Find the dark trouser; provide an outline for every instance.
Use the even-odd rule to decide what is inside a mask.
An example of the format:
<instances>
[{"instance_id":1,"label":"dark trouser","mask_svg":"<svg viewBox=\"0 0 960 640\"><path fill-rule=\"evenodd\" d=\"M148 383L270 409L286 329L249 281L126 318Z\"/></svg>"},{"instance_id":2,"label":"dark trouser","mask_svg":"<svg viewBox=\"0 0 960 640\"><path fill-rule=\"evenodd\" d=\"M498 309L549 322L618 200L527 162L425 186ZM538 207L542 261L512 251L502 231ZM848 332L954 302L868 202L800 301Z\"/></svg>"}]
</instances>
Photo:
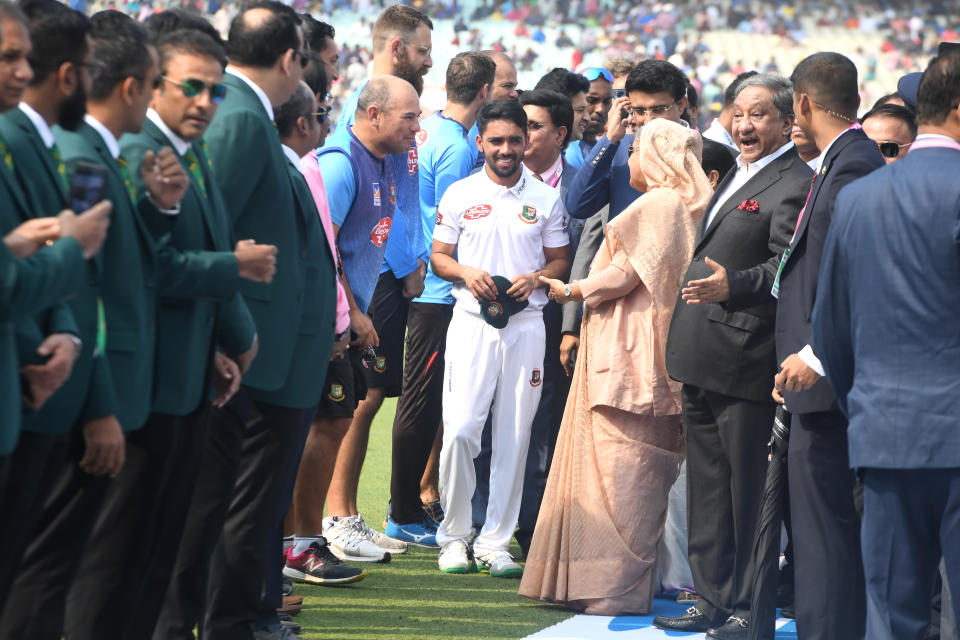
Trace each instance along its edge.
<instances>
[{"instance_id":1,"label":"dark trouser","mask_svg":"<svg viewBox=\"0 0 960 640\"><path fill-rule=\"evenodd\" d=\"M67 602L65 633L72 640L142 639L151 636L176 558L195 480L200 467L206 430L206 403L187 417L152 413L142 428L127 435L125 465L111 485Z\"/></svg>"},{"instance_id":2,"label":"dark trouser","mask_svg":"<svg viewBox=\"0 0 960 640\"><path fill-rule=\"evenodd\" d=\"M795 570L795 609L798 634L805 640L854 640L863 637L865 614L863 571L860 549L860 523L853 497L855 477L849 466L845 417L838 412L793 414L788 451L788 470ZM932 575L925 588L928 618Z\"/></svg>"},{"instance_id":3,"label":"dark trouser","mask_svg":"<svg viewBox=\"0 0 960 640\"><path fill-rule=\"evenodd\" d=\"M192 638L194 626L201 625L206 640L240 640L252 637L251 627L263 621L268 624L277 618L272 606L279 606L281 594L263 593L267 571L280 571L278 564L282 554L282 540L277 534L279 519L289 506L293 481L309 424L305 410L280 407L253 401L246 386L222 409L212 408L206 445L174 571L153 637L157 639Z\"/></svg>"},{"instance_id":4,"label":"dark trouser","mask_svg":"<svg viewBox=\"0 0 960 640\"><path fill-rule=\"evenodd\" d=\"M33 529L30 542L23 557L0 620L0 637L4 640L60 640L63 628L67 597L112 481L108 476L91 476L80 469L78 464L85 449L81 429L71 432L66 459L53 471L54 483Z\"/></svg>"},{"instance_id":5,"label":"dark trouser","mask_svg":"<svg viewBox=\"0 0 960 640\"><path fill-rule=\"evenodd\" d=\"M942 555L955 610L960 604L956 595L960 585L960 469L884 469L866 468L863 473L864 495L864 517L862 539L868 603L867 636L871 640L923 640L930 617L929 585L933 582Z\"/></svg>"},{"instance_id":6,"label":"dark trouser","mask_svg":"<svg viewBox=\"0 0 960 640\"><path fill-rule=\"evenodd\" d=\"M515 536L524 554L528 551L538 516L545 488L548 471L570 387L570 381L560 363L559 350L561 340L562 306L550 300L543 310L546 339L543 378L543 391L531 429L531 433L524 475L523 490L517 530ZM489 490L491 443L491 425L489 417L482 433L480 454L474 459L476 478L476 486L472 502L473 523L479 530L485 521Z\"/></svg>"},{"instance_id":7,"label":"dark trouser","mask_svg":"<svg viewBox=\"0 0 960 640\"><path fill-rule=\"evenodd\" d=\"M682 389L682 407L687 446L688 556L694 584L698 597L696 604L698 610L719 625L731 615L749 616L755 565L752 547L761 504L767 464L767 448L775 411L774 403L751 401L727 396L685 384Z\"/></svg>"},{"instance_id":8,"label":"dark trouser","mask_svg":"<svg viewBox=\"0 0 960 640\"><path fill-rule=\"evenodd\" d=\"M398 401L393 429L391 484L391 517L396 523L407 524L422 521L425 517L420 498L420 482L442 419L442 389L444 369L444 352L447 328L452 317L453 305L414 302L410 304L407 320L406 348L404 358L402 393Z\"/></svg>"},{"instance_id":9,"label":"dark trouser","mask_svg":"<svg viewBox=\"0 0 960 640\"><path fill-rule=\"evenodd\" d=\"M11 481L0 489L0 572L0 603L5 603L17 574L18 568L29 544L46 498L49 494L67 455L70 439L69 435L55 436L22 431L16 450L7 459Z\"/></svg>"}]
</instances>

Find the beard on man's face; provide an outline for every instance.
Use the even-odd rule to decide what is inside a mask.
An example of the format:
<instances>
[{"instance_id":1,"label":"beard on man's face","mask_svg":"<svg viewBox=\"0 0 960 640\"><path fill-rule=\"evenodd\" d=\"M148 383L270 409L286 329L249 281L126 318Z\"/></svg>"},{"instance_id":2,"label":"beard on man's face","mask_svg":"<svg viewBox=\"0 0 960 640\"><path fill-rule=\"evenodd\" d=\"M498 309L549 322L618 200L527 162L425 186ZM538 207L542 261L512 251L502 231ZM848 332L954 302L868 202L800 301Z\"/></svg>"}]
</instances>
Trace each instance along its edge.
<instances>
[{"instance_id":1,"label":"beard on man's face","mask_svg":"<svg viewBox=\"0 0 960 640\"><path fill-rule=\"evenodd\" d=\"M394 70L394 75L408 81L415 89L418 96L422 95L424 84L423 80L422 67L416 67L412 65L404 47L398 50L398 58L399 62L397 66Z\"/></svg>"},{"instance_id":2,"label":"beard on man's face","mask_svg":"<svg viewBox=\"0 0 960 640\"><path fill-rule=\"evenodd\" d=\"M84 121L84 117L86 113L86 104L87 96L83 86L78 86L76 91L72 97L62 105L59 118L57 123L64 129L70 131L76 131Z\"/></svg>"}]
</instances>

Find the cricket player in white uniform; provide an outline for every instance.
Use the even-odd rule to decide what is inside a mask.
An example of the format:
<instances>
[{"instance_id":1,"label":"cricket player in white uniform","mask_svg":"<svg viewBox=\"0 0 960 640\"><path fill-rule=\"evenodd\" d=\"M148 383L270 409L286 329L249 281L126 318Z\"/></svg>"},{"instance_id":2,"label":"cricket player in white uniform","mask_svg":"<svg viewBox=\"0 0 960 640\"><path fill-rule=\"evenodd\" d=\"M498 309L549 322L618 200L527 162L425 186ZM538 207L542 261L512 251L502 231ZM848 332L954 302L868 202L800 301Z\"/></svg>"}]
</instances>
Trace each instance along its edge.
<instances>
[{"instance_id":1,"label":"cricket player in white uniform","mask_svg":"<svg viewBox=\"0 0 960 640\"><path fill-rule=\"evenodd\" d=\"M438 565L446 573L465 573L474 569L473 555L480 569L498 577L518 577L523 571L507 551L517 522L531 425L540 399L545 338L542 310L548 299L538 277L564 278L569 270L568 236L564 228L564 207L558 192L537 179L522 164L527 138L527 116L518 102L497 99L479 109L477 145L485 153L485 169L451 185L438 205L431 260L435 274L454 283L455 308L447 335L443 396L443 443L440 460L440 495L445 516L435 538L441 548ZM476 482L473 460L480 450L482 429L492 406L492 449L489 499L485 523L470 551L468 541L472 526L471 501ZM480 300L494 300L498 294L493 275L505 276L512 284L506 293L518 301L528 301L526 308L510 317L506 327L497 329L482 318Z\"/></svg>"}]
</instances>

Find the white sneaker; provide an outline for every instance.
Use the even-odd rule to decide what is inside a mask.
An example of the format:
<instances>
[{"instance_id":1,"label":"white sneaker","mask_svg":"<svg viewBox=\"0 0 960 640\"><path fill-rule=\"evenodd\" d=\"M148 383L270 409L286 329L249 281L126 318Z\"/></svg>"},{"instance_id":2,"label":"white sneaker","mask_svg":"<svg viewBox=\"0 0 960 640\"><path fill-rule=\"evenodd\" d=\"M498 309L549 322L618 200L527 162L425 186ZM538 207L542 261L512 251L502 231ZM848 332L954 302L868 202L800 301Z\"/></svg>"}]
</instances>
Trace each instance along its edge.
<instances>
[{"instance_id":1,"label":"white sneaker","mask_svg":"<svg viewBox=\"0 0 960 640\"><path fill-rule=\"evenodd\" d=\"M359 523L358 516L342 517L332 516L323 519L324 535L333 554L344 561L355 562L373 562L382 563L389 562L391 558L391 553L381 548L367 539Z\"/></svg>"},{"instance_id":2,"label":"white sneaker","mask_svg":"<svg viewBox=\"0 0 960 640\"><path fill-rule=\"evenodd\" d=\"M438 567L442 572L460 574L472 572L476 569L468 547L464 540L454 540L444 545L439 553L438 562Z\"/></svg>"},{"instance_id":3,"label":"white sneaker","mask_svg":"<svg viewBox=\"0 0 960 640\"><path fill-rule=\"evenodd\" d=\"M408 546L406 542L389 538L385 534L371 528L365 521L362 515L357 516L360 529L361 529L365 538L380 548L393 554L405 554Z\"/></svg>"},{"instance_id":4,"label":"white sneaker","mask_svg":"<svg viewBox=\"0 0 960 640\"><path fill-rule=\"evenodd\" d=\"M484 573L489 573L492 577L518 578L522 576L523 570L521 566L514 561L512 557L508 552L500 551L494 551L476 558L477 562L478 570Z\"/></svg>"}]
</instances>

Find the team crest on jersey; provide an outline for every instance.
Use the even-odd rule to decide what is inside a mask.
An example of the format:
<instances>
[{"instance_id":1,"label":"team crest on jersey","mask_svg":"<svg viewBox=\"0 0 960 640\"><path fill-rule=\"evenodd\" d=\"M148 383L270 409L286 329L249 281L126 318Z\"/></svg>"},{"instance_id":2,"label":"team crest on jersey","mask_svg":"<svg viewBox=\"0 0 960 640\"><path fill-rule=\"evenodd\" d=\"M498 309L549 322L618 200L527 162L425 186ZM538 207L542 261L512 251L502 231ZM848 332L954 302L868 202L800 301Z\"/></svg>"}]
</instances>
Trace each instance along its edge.
<instances>
[{"instance_id":1,"label":"team crest on jersey","mask_svg":"<svg viewBox=\"0 0 960 640\"><path fill-rule=\"evenodd\" d=\"M463 216L464 220L476 220L488 216L492 210L492 205L481 204L479 205L475 205L470 207L465 211Z\"/></svg>"},{"instance_id":2,"label":"team crest on jersey","mask_svg":"<svg viewBox=\"0 0 960 640\"><path fill-rule=\"evenodd\" d=\"M386 356L377 356L375 362L374 366L374 370L379 373L383 373L386 369Z\"/></svg>"},{"instance_id":3,"label":"team crest on jersey","mask_svg":"<svg viewBox=\"0 0 960 640\"><path fill-rule=\"evenodd\" d=\"M535 368L532 373L531 378L529 382L532 387L536 387L540 385L542 381L541 376L541 372L539 368Z\"/></svg>"},{"instance_id":4,"label":"team crest on jersey","mask_svg":"<svg viewBox=\"0 0 960 640\"><path fill-rule=\"evenodd\" d=\"M396 205L396 188L395 183L391 183L389 191L389 200L391 205Z\"/></svg>"},{"instance_id":5,"label":"team crest on jersey","mask_svg":"<svg viewBox=\"0 0 960 640\"><path fill-rule=\"evenodd\" d=\"M487 314L491 319L499 316L503 313L503 309L501 304L495 301L492 301L487 304L486 310Z\"/></svg>"},{"instance_id":6,"label":"team crest on jersey","mask_svg":"<svg viewBox=\"0 0 960 640\"><path fill-rule=\"evenodd\" d=\"M329 399L335 402L342 402L345 397L342 384L332 384L329 391L328 395Z\"/></svg>"},{"instance_id":7,"label":"team crest on jersey","mask_svg":"<svg viewBox=\"0 0 960 640\"><path fill-rule=\"evenodd\" d=\"M524 223L529 224L533 224L537 222L537 209L529 205L524 205L519 215L519 217Z\"/></svg>"},{"instance_id":8,"label":"team crest on jersey","mask_svg":"<svg viewBox=\"0 0 960 640\"><path fill-rule=\"evenodd\" d=\"M390 231L392 223L391 218L387 218L383 218L376 224L371 233L371 242L378 247L382 247L387 241Z\"/></svg>"},{"instance_id":9,"label":"team crest on jersey","mask_svg":"<svg viewBox=\"0 0 960 640\"><path fill-rule=\"evenodd\" d=\"M381 193L379 183L374 182L373 185L373 206L380 207L381 205Z\"/></svg>"},{"instance_id":10,"label":"team crest on jersey","mask_svg":"<svg viewBox=\"0 0 960 640\"><path fill-rule=\"evenodd\" d=\"M414 146L408 150L408 174L412 176L416 174L418 170L418 153L417 148Z\"/></svg>"},{"instance_id":11,"label":"team crest on jersey","mask_svg":"<svg viewBox=\"0 0 960 640\"><path fill-rule=\"evenodd\" d=\"M428 132L424 129L420 129L417 133L415 138L417 147L421 146L427 141L428 137Z\"/></svg>"}]
</instances>

